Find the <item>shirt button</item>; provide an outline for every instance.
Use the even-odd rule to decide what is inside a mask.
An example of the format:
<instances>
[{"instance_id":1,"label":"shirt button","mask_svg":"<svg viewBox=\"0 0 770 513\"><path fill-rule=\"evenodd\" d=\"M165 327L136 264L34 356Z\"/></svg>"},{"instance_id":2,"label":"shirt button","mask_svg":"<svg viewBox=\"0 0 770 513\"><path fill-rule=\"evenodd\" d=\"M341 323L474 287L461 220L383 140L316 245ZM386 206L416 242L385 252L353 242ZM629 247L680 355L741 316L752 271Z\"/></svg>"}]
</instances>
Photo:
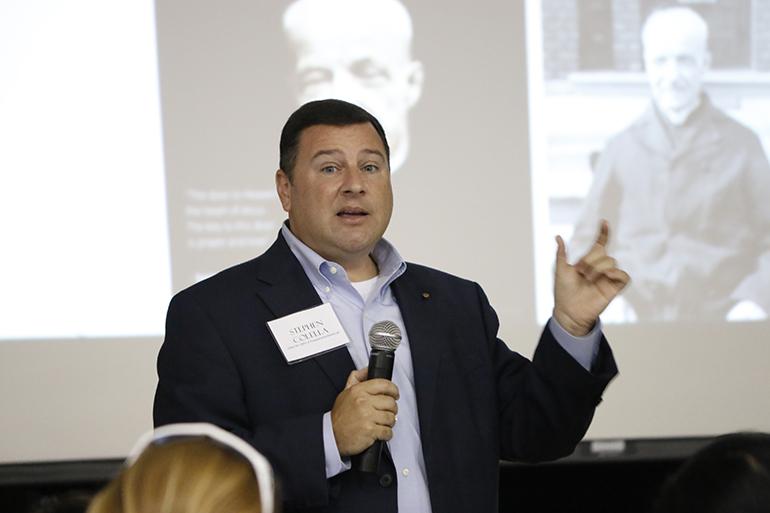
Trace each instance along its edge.
<instances>
[{"instance_id":1,"label":"shirt button","mask_svg":"<svg viewBox=\"0 0 770 513\"><path fill-rule=\"evenodd\" d=\"M368 318L368 312L366 311L364 311L364 318Z\"/></svg>"},{"instance_id":2,"label":"shirt button","mask_svg":"<svg viewBox=\"0 0 770 513\"><path fill-rule=\"evenodd\" d=\"M327 293L331 292L330 291L330 287L326 286L324 290Z\"/></svg>"},{"instance_id":3,"label":"shirt button","mask_svg":"<svg viewBox=\"0 0 770 513\"><path fill-rule=\"evenodd\" d=\"M330 270L331 274L333 274L333 275L337 273L337 268L335 267L331 267Z\"/></svg>"},{"instance_id":4,"label":"shirt button","mask_svg":"<svg viewBox=\"0 0 770 513\"><path fill-rule=\"evenodd\" d=\"M405 477L408 477L409 473L409 469L404 469L403 472L402 472Z\"/></svg>"}]
</instances>

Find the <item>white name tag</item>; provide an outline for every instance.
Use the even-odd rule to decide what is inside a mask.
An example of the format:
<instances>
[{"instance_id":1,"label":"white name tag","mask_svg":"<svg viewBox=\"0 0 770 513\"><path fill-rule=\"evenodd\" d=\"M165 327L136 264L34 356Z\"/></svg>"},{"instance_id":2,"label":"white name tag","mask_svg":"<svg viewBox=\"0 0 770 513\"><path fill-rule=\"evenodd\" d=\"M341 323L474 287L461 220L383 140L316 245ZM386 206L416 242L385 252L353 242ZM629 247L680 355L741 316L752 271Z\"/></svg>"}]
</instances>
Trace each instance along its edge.
<instances>
[{"instance_id":1,"label":"white name tag","mask_svg":"<svg viewBox=\"0 0 770 513\"><path fill-rule=\"evenodd\" d=\"M292 364L317 356L347 344L349 340L330 303L326 303L319 306L266 322L287 363Z\"/></svg>"}]
</instances>

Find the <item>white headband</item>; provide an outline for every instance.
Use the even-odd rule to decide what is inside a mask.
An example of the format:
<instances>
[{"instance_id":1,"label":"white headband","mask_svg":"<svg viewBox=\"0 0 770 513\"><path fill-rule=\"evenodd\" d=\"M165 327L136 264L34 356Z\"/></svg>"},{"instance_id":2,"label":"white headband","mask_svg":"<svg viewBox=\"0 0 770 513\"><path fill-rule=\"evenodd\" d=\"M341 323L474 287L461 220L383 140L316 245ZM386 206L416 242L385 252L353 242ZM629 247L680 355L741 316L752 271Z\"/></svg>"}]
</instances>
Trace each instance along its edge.
<instances>
[{"instance_id":1,"label":"white headband","mask_svg":"<svg viewBox=\"0 0 770 513\"><path fill-rule=\"evenodd\" d=\"M173 437L184 437L205 436L231 448L246 458L251 464L256 475L259 488L262 513L273 513L274 507L275 486L272 468L266 458L247 442L235 435L217 426L207 423L178 423L161 426L144 434L137 442L129 454L125 462L126 467L133 465L145 449L154 442Z\"/></svg>"}]
</instances>

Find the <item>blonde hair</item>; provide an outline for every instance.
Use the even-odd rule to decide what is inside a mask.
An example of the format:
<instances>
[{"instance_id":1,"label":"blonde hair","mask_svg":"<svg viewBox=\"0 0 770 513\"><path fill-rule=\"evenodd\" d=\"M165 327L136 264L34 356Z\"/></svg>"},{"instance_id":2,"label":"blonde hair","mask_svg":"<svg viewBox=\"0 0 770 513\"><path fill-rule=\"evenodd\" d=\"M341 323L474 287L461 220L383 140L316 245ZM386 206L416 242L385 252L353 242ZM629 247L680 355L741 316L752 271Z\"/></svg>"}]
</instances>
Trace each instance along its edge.
<instances>
[{"instance_id":1,"label":"blonde hair","mask_svg":"<svg viewBox=\"0 0 770 513\"><path fill-rule=\"evenodd\" d=\"M229 447L204 437L182 437L147 446L132 465L126 468L103 490L93 500L87 513L262 513L258 481L254 469L247 459Z\"/></svg>"}]
</instances>

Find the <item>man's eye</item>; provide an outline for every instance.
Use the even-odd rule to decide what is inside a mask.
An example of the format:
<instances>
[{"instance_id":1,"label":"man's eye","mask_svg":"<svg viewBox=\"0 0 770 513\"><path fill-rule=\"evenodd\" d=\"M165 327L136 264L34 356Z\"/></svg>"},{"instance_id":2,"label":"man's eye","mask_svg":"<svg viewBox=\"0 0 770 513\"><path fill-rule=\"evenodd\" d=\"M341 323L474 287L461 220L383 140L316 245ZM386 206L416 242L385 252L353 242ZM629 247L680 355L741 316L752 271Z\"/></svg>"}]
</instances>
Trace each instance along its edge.
<instances>
[{"instance_id":1,"label":"man's eye","mask_svg":"<svg viewBox=\"0 0 770 513\"><path fill-rule=\"evenodd\" d=\"M369 60L363 60L355 63L351 68L352 74L367 85L372 86L382 85L390 79L388 71L384 67L378 66Z\"/></svg>"},{"instance_id":2,"label":"man's eye","mask_svg":"<svg viewBox=\"0 0 770 513\"><path fill-rule=\"evenodd\" d=\"M321 168L321 171L324 173L333 173L336 171L336 167L334 166L325 166Z\"/></svg>"},{"instance_id":3,"label":"man's eye","mask_svg":"<svg viewBox=\"0 0 770 513\"><path fill-rule=\"evenodd\" d=\"M378 169L379 168L375 165L367 165L362 169L367 172L376 172Z\"/></svg>"},{"instance_id":4,"label":"man's eye","mask_svg":"<svg viewBox=\"0 0 770 513\"><path fill-rule=\"evenodd\" d=\"M299 75L299 86L304 89L332 82L332 74L330 71L322 69L310 69L308 70L303 70Z\"/></svg>"}]
</instances>

